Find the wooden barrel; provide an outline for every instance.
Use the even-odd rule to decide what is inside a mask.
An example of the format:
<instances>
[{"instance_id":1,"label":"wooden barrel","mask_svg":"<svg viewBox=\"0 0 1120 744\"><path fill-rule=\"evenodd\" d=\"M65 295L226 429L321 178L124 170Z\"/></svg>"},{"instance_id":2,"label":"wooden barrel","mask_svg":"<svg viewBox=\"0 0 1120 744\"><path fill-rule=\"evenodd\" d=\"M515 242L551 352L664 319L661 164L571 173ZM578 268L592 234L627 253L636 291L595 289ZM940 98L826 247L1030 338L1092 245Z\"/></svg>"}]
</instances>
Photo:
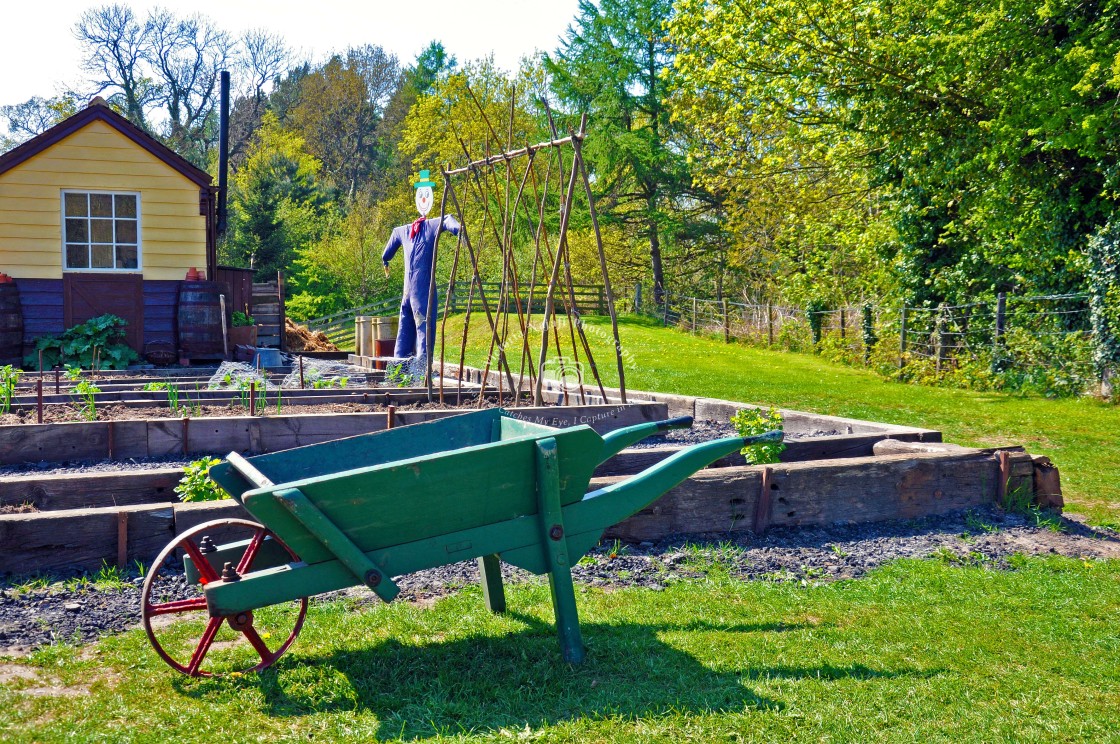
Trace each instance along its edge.
<instances>
[{"instance_id":1,"label":"wooden barrel","mask_svg":"<svg viewBox=\"0 0 1120 744\"><path fill-rule=\"evenodd\" d=\"M223 340L220 296L227 293L223 283L206 281L185 281L180 284L178 306L178 331L180 352L182 356L193 359L210 358L222 358L225 352Z\"/></svg>"},{"instance_id":2,"label":"wooden barrel","mask_svg":"<svg viewBox=\"0 0 1120 744\"><path fill-rule=\"evenodd\" d=\"M21 367L23 359L23 333L24 327L23 316L18 287L15 282L9 283L0 283L0 366L9 365Z\"/></svg>"}]
</instances>

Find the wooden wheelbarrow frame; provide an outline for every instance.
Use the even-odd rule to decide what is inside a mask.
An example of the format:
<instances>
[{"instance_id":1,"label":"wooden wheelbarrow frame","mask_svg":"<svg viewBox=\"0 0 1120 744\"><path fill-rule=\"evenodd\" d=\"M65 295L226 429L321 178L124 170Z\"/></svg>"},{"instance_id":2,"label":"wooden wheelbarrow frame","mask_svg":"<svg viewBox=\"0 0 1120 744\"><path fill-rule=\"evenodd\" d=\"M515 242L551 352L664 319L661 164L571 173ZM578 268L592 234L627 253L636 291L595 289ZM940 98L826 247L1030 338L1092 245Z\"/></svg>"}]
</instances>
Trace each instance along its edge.
<instances>
[{"instance_id":1,"label":"wooden wheelbarrow frame","mask_svg":"<svg viewBox=\"0 0 1120 744\"><path fill-rule=\"evenodd\" d=\"M691 417L635 425L601 436L586 425L557 429L525 421L501 409L490 409L401 428L249 458L234 453L210 471L212 477L283 543L268 539L259 545L250 572L213 581L215 573L245 550L245 542L218 546L204 556L211 566L203 590L210 617L233 618L267 606L362 584L389 602L400 592L391 577L474 558L478 560L485 600L490 611L504 612L505 602L499 560L548 577L563 660L576 665L585 658L570 567L597 544L606 528L637 512L702 467L751 443L781 440L781 431L748 438L734 437L694 445L621 482L586 494L594 468L626 447L660 431L691 426ZM200 575L190 554L184 559L189 581Z\"/></svg>"}]
</instances>

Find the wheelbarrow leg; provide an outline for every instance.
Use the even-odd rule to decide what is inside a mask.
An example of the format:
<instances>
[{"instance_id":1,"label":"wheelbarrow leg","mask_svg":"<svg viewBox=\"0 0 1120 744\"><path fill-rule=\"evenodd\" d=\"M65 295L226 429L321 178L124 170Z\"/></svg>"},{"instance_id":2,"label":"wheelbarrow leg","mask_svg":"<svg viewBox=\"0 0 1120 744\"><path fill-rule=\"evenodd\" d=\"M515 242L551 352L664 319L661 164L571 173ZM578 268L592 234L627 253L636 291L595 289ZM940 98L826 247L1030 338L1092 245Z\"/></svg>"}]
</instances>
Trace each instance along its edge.
<instances>
[{"instance_id":1,"label":"wheelbarrow leg","mask_svg":"<svg viewBox=\"0 0 1120 744\"><path fill-rule=\"evenodd\" d=\"M561 511L558 457L556 439L548 438L537 441L537 477L539 513L545 556L549 569L549 581L557 631L564 661L573 664L580 664L585 657L577 610Z\"/></svg>"},{"instance_id":2,"label":"wheelbarrow leg","mask_svg":"<svg viewBox=\"0 0 1120 744\"><path fill-rule=\"evenodd\" d=\"M499 556L495 554L478 557L477 562L484 596L488 609L495 613L505 613L506 605Z\"/></svg>"}]
</instances>

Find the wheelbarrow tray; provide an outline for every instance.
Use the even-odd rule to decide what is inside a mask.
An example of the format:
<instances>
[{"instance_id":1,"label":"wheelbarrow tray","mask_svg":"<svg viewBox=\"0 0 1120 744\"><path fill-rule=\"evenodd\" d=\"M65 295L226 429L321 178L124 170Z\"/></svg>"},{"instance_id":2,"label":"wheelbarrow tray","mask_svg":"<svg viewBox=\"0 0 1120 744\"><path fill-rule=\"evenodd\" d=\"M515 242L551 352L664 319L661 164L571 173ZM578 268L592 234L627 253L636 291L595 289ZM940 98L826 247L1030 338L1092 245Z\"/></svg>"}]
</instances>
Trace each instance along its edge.
<instances>
[{"instance_id":1,"label":"wheelbarrow tray","mask_svg":"<svg viewBox=\"0 0 1120 744\"><path fill-rule=\"evenodd\" d=\"M560 501L563 506L582 499L604 447L603 438L588 426L557 429L519 420L499 409L488 409L416 425L248 458L248 462L275 485L257 487L227 461L211 469L210 476L309 565L335 558L335 554L291 514L274 495L279 491L298 490L364 553L536 514L536 441L555 437L560 475Z\"/></svg>"}]
</instances>

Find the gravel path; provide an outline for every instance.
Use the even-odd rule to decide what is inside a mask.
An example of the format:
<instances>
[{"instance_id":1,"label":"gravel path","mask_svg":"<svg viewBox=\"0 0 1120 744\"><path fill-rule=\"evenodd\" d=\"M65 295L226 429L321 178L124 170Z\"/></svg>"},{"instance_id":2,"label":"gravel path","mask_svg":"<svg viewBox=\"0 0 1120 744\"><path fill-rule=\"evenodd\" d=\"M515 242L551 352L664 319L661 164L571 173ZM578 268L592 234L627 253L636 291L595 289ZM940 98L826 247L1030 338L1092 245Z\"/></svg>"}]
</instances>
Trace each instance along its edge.
<instances>
[{"instance_id":1,"label":"gravel path","mask_svg":"<svg viewBox=\"0 0 1120 744\"><path fill-rule=\"evenodd\" d=\"M761 537L752 534L680 536L655 543L599 547L572 570L577 583L611 589L633 585L659 591L673 582L699 579L712 560L728 566L742 580L787 581L823 581L854 578L891 559L930 557L1005 570L1012 555L1058 554L1084 558L1120 558L1120 535L1106 530L1095 530L1073 520L1063 518L1061 532L1034 525L1032 520L992 508L944 517L813 529L773 528ZM62 583L38 589L8 585L0 589L0 656L26 654L38 646L58 642L91 642L106 633L118 632L138 626L140 578L131 578L123 588L104 589L88 586L67 590ZM427 602L478 581L474 562L463 562L399 578L402 601ZM503 572L510 582L532 580L527 573L504 565ZM379 602L363 589L350 589L344 594ZM343 593L336 593L316 599L322 602Z\"/></svg>"}]
</instances>

